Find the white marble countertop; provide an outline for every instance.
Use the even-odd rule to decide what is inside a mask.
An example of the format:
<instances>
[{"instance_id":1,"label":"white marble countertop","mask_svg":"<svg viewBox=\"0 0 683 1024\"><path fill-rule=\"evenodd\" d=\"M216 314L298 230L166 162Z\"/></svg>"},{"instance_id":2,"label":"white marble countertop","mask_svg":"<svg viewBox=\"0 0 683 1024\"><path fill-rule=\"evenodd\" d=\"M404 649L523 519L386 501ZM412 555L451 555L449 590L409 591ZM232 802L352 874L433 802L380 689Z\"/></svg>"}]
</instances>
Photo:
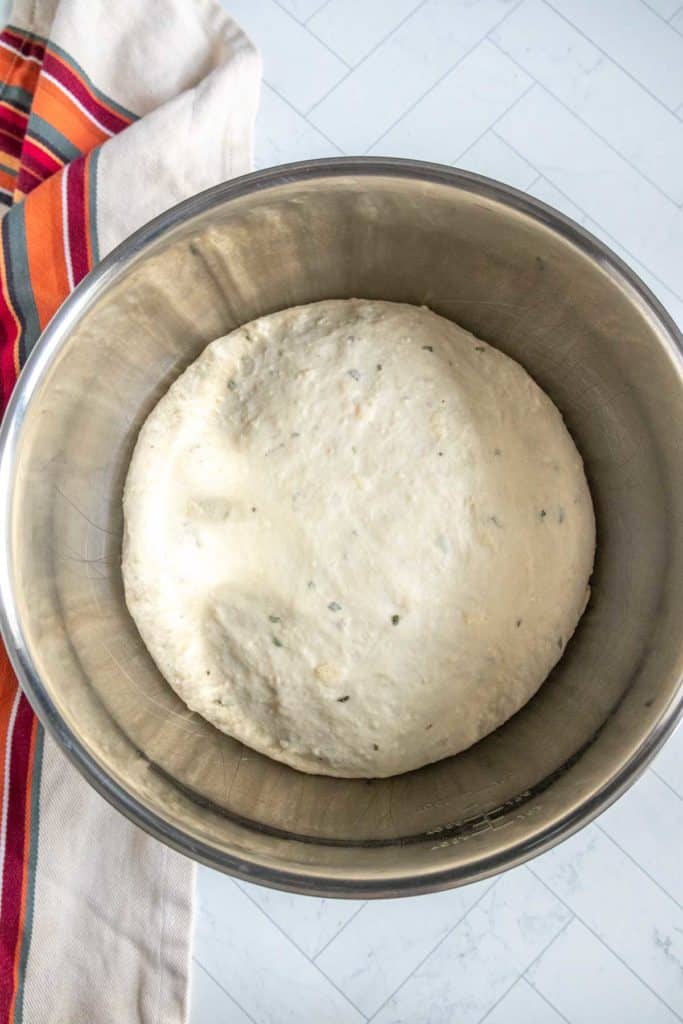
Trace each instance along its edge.
<instances>
[{"instance_id":1,"label":"white marble countertop","mask_svg":"<svg viewBox=\"0 0 683 1024\"><path fill-rule=\"evenodd\" d=\"M683 324L683 0L333 0L223 0L263 51L265 81L257 130L257 167L310 157L366 153L412 156L461 166L503 180L561 209L601 237L636 269L673 315ZM636 786L595 823L545 856L494 880L433 896L370 903L322 900L269 891L199 869L191 1024L450 1024L604 1024L671 1024L683 1018L683 884L679 853L683 847L683 730L678 732Z\"/></svg>"}]
</instances>

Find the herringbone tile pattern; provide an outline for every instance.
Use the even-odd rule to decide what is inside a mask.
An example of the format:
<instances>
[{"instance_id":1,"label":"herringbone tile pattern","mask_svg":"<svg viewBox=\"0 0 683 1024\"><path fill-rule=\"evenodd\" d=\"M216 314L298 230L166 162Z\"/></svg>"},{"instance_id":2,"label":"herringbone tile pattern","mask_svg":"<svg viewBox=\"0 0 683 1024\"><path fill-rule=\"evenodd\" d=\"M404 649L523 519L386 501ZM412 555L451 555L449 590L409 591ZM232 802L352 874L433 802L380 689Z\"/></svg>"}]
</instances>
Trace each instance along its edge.
<instances>
[{"instance_id":1,"label":"herringbone tile pattern","mask_svg":"<svg viewBox=\"0 0 683 1024\"><path fill-rule=\"evenodd\" d=\"M313 0L223 0L263 52L265 80L257 133L257 166L335 154L404 155L445 162L501 179L562 210L603 239L633 266L683 325L683 12L680 0ZM381 1024L603 1024L671 1024L683 1018L683 885L679 856L683 843L683 732L678 732L637 786L595 823L552 852L499 878L447 893L399 901L365 903L322 900L271 892L200 869L191 1024L352 1024L369 1020Z\"/></svg>"}]
</instances>

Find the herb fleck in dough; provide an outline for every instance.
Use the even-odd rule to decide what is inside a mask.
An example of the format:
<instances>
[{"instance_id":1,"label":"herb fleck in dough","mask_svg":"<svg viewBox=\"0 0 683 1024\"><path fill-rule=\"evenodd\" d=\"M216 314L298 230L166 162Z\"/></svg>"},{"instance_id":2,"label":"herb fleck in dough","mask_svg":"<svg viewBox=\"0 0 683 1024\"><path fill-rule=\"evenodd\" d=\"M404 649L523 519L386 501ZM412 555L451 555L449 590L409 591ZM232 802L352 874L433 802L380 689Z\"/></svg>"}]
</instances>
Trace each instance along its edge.
<instances>
[{"instance_id":1,"label":"herb fleck in dough","mask_svg":"<svg viewBox=\"0 0 683 1024\"><path fill-rule=\"evenodd\" d=\"M126 483L123 570L127 605L159 669L186 704L215 726L265 754L307 772L353 777L391 776L456 753L496 728L531 698L560 656L585 607L594 554L593 508L580 457L556 407L519 364L428 309L377 301L335 300L289 309L255 321L210 344L157 404L140 432Z\"/></svg>"}]
</instances>

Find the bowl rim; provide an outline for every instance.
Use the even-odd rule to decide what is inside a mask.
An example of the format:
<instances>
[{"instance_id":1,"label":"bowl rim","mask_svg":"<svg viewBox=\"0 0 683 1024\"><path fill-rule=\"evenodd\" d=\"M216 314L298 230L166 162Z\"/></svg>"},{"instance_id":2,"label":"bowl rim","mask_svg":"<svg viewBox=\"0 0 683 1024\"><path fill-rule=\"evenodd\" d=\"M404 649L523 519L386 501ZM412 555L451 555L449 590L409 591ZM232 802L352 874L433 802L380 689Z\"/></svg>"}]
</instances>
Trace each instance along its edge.
<instances>
[{"instance_id":1,"label":"bowl rim","mask_svg":"<svg viewBox=\"0 0 683 1024\"><path fill-rule=\"evenodd\" d=\"M270 858L250 859L220 850L208 842L192 837L135 798L105 771L62 719L41 680L27 644L18 609L11 557L13 489L22 428L31 399L70 335L71 329L94 300L164 234L213 208L252 193L321 178L348 177L394 177L447 186L492 199L543 224L571 243L634 294L643 308L655 318L671 357L683 367L683 335L660 301L626 263L588 230L542 201L501 182L454 167L410 159L377 157L337 157L289 163L256 171L219 184L186 199L148 222L117 246L86 275L53 316L31 352L15 386L0 426L0 630L12 667L40 722L74 765L99 794L143 830L180 852L216 869L259 884L310 895L353 898L394 897L433 892L476 881L517 866L574 834L605 810L638 779L683 716L683 678L678 681L678 690L645 739L610 778L553 822L466 867L442 867L416 876L405 872L349 874L335 868L311 869L276 865Z\"/></svg>"}]
</instances>

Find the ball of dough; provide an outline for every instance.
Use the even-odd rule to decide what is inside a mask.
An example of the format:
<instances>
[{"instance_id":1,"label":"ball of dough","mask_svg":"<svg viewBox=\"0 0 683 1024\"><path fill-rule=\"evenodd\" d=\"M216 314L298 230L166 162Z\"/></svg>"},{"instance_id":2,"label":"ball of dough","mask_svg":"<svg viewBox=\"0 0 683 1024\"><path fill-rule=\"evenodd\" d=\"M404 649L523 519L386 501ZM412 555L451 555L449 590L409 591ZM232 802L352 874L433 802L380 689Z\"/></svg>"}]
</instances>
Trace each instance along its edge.
<instances>
[{"instance_id":1,"label":"ball of dough","mask_svg":"<svg viewBox=\"0 0 683 1024\"><path fill-rule=\"evenodd\" d=\"M584 609L594 554L594 516L581 459L556 407L518 363L427 308L379 301L334 300L288 309L255 321L210 344L154 408L140 432L126 483L123 570L127 605L151 654L168 682L190 708L248 746L306 772L348 777L382 777L405 772L463 750L499 726L531 698L559 658Z\"/></svg>"}]
</instances>

